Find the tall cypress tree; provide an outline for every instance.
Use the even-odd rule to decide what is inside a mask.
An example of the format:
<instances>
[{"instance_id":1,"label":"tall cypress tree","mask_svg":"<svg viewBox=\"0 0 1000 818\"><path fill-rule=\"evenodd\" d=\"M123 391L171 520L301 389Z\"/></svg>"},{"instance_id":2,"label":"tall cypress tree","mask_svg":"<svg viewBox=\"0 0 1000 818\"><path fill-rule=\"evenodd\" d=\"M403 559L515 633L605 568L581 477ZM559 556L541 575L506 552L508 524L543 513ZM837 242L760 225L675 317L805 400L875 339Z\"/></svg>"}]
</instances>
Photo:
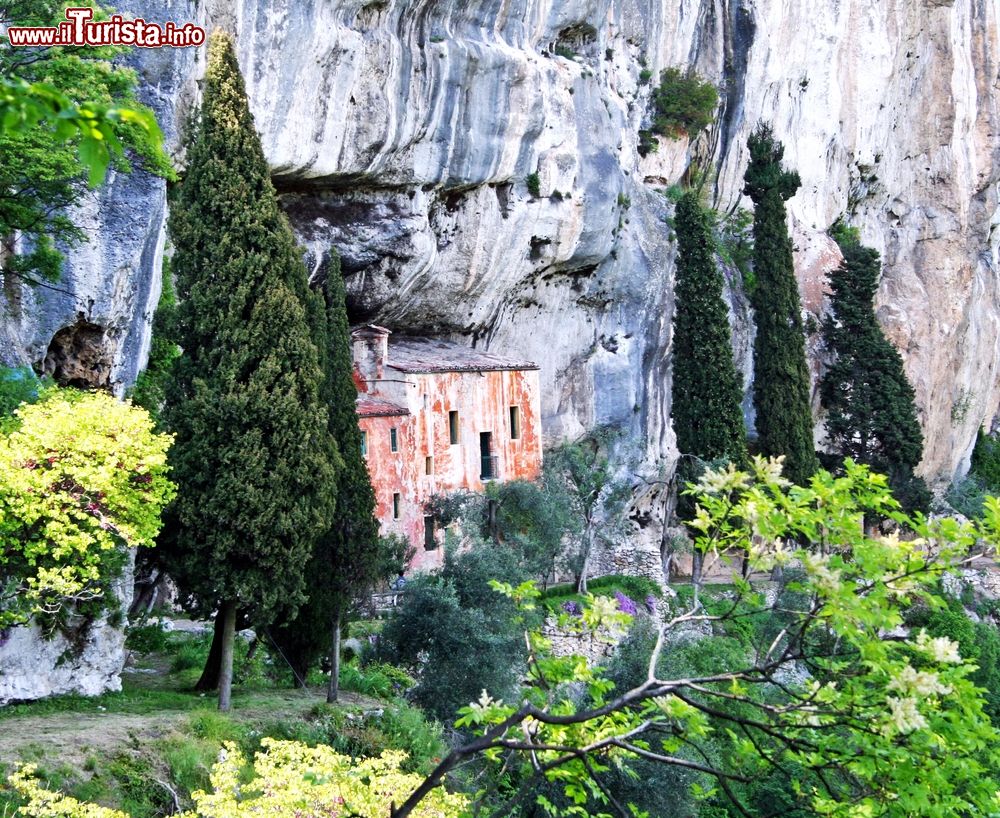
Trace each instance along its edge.
<instances>
[{"instance_id":1,"label":"tall cypress tree","mask_svg":"<svg viewBox=\"0 0 1000 818\"><path fill-rule=\"evenodd\" d=\"M306 269L279 204L249 109L231 38L216 33L210 44L201 115L193 124L184 177L172 205L169 227L176 251L173 259L178 298L175 332L183 353L175 368L164 417L176 440L170 458L180 493L172 511L172 558L191 606L203 612L217 609L223 625L219 707L230 707L233 641L237 608L249 612L254 621L267 621L279 607L294 608L304 599L304 570L318 535L326 529L334 507L335 452L321 395L322 373L309 318L318 309L308 288Z\"/></svg>"},{"instance_id":2,"label":"tall cypress tree","mask_svg":"<svg viewBox=\"0 0 1000 818\"><path fill-rule=\"evenodd\" d=\"M671 413L679 451L706 461L724 458L740 464L746 460L746 434L741 406L742 391L733 360L727 309L723 301L723 280L715 262L712 222L694 192L687 192L678 200L674 221L678 244L675 287L676 307L674 317L672 399Z\"/></svg>"},{"instance_id":3,"label":"tall cypress tree","mask_svg":"<svg viewBox=\"0 0 1000 818\"><path fill-rule=\"evenodd\" d=\"M677 469L677 479L683 484L697 480L706 464L725 460L741 465L747 461L746 434L741 405L742 391L733 360L727 309L723 301L723 280L716 264L712 221L692 190L678 199L674 220L678 246L675 286L676 307L674 316L672 398L671 412L678 448L682 456ZM682 493L678 498L677 512L682 519L690 519L694 511L692 499ZM695 549L691 580L697 586L701 583L702 555Z\"/></svg>"},{"instance_id":4,"label":"tall cypress tree","mask_svg":"<svg viewBox=\"0 0 1000 818\"><path fill-rule=\"evenodd\" d=\"M338 258L334 256L322 287L325 308L316 321L315 336L320 347L324 373L323 396L329 408L329 430L338 445L343 460L337 482L337 504L329 528L318 541L307 570L308 600L294 619L282 621L271 634L301 683L311 665L321 656L330 653L332 669L328 699L335 702L338 694L339 637L342 619L353 598L369 590L380 580L401 569L404 555L392 553L394 542L380 540L378 523L375 517L375 498L365 460L361 452L361 436L356 409L357 389L352 376L353 364L349 326L345 302L345 289Z\"/></svg>"},{"instance_id":5,"label":"tall cypress tree","mask_svg":"<svg viewBox=\"0 0 1000 818\"><path fill-rule=\"evenodd\" d=\"M806 360L800 300L794 272L791 240L787 228L785 203L801 185L798 173L782 169L783 145L775 140L769 126L760 124L749 139L750 162L745 174L745 193L754 201L754 272L757 284L753 296L757 333L754 354L754 397L759 450L767 456L785 455L784 475L796 483L804 484L818 468L813 440L809 390L809 373Z\"/></svg>"},{"instance_id":6,"label":"tall cypress tree","mask_svg":"<svg viewBox=\"0 0 1000 818\"><path fill-rule=\"evenodd\" d=\"M823 335L826 347L835 358L820 382L821 400L827 411L826 428L830 445L841 458L851 458L889 476L891 485L901 503L907 508L927 510L930 498L926 485L914 472L922 457L923 437L916 413L913 388L907 380L899 353L886 338L874 315L873 302L877 290L881 264L877 251L846 239L840 243L844 261L830 277L832 315L824 322Z\"/></svg>"}]
</instances>

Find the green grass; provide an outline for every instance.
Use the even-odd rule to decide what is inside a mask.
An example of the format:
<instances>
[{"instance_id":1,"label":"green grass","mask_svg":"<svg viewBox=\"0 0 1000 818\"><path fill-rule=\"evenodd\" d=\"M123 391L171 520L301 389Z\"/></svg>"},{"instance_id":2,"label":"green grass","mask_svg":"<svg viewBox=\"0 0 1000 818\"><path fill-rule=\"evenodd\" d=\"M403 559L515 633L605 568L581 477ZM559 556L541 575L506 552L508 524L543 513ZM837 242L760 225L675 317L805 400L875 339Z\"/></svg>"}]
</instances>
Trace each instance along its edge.
<instances>
[{"instance_id":1,"label":"green grass","mask_svg":"<svg viewBox=\"0 0 1000 818\"><path fill-rule=\"evenodd\" d=\"M92 714L105 713L153 714L157 712L187 710L205 706L205 700L196 693L176 690L153 689L142 686L135 686L127 679L123 679L123 691L104 694L96 697L86 697L70 694L28 703L9 705L0 709L0 722L14 718L69 713Z\"/></svg>"}]
</instances>

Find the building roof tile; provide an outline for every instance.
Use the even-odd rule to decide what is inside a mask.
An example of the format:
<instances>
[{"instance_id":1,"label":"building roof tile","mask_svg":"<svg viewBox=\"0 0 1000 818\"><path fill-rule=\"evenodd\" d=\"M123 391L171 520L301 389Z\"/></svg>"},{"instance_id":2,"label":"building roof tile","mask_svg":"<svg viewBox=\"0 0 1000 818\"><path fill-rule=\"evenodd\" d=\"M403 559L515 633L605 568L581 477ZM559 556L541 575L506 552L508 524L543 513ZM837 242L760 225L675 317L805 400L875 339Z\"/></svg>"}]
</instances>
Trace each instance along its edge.
<instances>
[{"instance_id":1,"label":"building roof tile","mask_svg":"<svg viewBox=\"0 0 1000 818\"><path fill-rule=\"evenodd\" d=\"M489 352L473 349L454 342L437 339L406 337L394 337L389 339L387 366L401 372L414 373L434 373L470 371L529 370L540 369L536 363L520 359L515 359Z\"/></svg>"},{"instance_id":2,"label":"building roof tile","mask_svg":"<svg viewBox=\"0 0 1000 818\"><path fill-rule=\"evenodd\" d=\"M360 394L356 402L357 412L360 417L401 416L410 414L407 409L392 402L384 399L372 397L368 395Z\"/></svg>"}]
</instances>

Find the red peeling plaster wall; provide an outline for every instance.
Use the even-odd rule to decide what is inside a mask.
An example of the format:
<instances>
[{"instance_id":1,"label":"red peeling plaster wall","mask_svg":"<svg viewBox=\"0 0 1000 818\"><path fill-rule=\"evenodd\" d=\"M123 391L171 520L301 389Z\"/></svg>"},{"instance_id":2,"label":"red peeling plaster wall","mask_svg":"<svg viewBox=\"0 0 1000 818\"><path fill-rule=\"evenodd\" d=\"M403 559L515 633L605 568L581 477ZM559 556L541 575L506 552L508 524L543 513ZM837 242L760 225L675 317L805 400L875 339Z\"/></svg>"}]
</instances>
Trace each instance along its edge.
<instances>
[{"instance_id":1,"label":"red peeling plaster wall","mask_svg":"<svg viewBox=\"0 0 1000 818\"><path fill-rule=\"evenodd\" d=\"M539 477L542 461L539 382L537 370L397 374L406 381L405 390L394 389L393 400L404 397L409 416L360 418L361 428L368 433L368 466L377 501L377 514L384 533L394 532L406 536L417 551L410 567L424 571L441 565L443 532L437 531L437 549L427 550L424 546L424 506L434 493L462 490L482 491L480 433L492 432L492 454L497 457L498 480L533 479ZM459 411L459 444L450 444L449 411ZM520 438L511 439L510 409L513 405L519 408ZM390 452L390 430L394 425L399 431L399 452ZM400 519L393 519L392 494L401 494ZM426 457L433 457L432 474L426 474Z\"/></svg>"}]
</instances>

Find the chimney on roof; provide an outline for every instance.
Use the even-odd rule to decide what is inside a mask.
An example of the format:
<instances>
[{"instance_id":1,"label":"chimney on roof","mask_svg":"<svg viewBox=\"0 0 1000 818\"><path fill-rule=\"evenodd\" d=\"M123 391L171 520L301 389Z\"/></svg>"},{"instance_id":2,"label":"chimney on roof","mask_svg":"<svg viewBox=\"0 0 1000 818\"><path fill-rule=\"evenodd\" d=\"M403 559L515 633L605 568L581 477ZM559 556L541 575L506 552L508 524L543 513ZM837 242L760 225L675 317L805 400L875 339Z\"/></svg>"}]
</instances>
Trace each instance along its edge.
<instances>
[{"instance_id":1,"label":"chimney on roof","mask_svg":"<svg viewBox=\"0 0 1000 818\"><path fill-rule=\"evenodd\" d=\"M384 378L384 369L388 362L388 337L391 333L388 329L374 325L366 325L352 330L352 347L355 375L361 392L374 392L377 388L377 381Z\"/></svg>"}]
</instances>

